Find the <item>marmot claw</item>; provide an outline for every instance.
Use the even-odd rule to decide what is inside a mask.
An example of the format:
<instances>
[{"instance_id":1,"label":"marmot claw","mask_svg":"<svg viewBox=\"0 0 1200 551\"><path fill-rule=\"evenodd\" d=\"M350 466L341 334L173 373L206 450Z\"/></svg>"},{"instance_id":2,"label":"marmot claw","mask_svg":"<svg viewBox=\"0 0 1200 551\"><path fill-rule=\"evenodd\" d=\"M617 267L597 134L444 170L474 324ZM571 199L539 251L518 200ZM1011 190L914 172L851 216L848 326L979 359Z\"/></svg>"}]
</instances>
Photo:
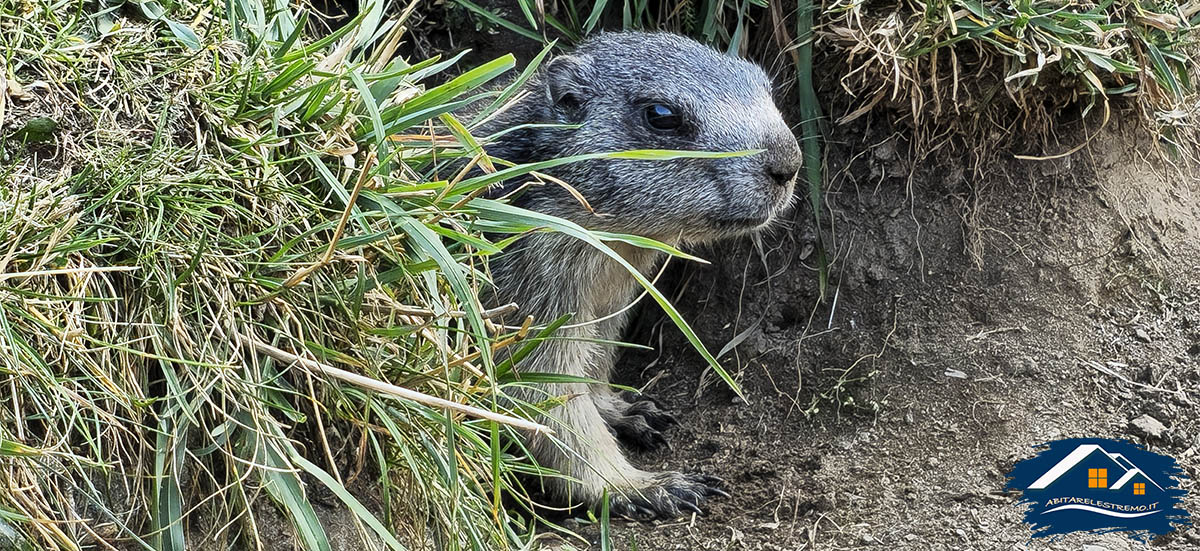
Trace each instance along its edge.
<instances>
[{"instance_id":1,"label":"marmot claw","mask_svg":"<svg viewBox=\"0 0 1200 551\"><path fill-rule=\"evenodd\" d=\"M679 424L676 418L661 409L660 404L656 401L650 398L632 403L625 411L626 415L637 416L643 417L649 426L655 430L661 431L673 425Z\"/></svg>"},{"instance_id":2,"label":"marmot claw","mask_svg":"<svg viewBox=\"0 0 1200 551\"><path fill-rule=\"evenodd\" d=\"M660 409L658 403L651 398L630 403L622 410L609 410L608 415L603 414L610 430L624 445L638 451L652 451L662 448L670 449L670 445L662 433L666 428L679 423L674 417Z\"/></svg>"},{"instance_id":3,"label":"marmot claw","mask_svg":"<svg viewBox=\"0 0 1200 551\"><path fill-rule=\"evenodd\" d=\"M613 514L638 521L675 518L690 513L703 514L700 506L706 498L714 496L728 497L730 495L720 488L724 483L719 477L697 474L687 474L676 472L668 472L655 475L652 485L639 489L632 489L623 494L610 497L610 510Z\"/></svg>"},{"instance_id":4,"label":"marmot claw","mask_svg":"<svg viewBox=\"0 0 1200 551\"><path fill-rule=\"evenodd\" d=\"M619 441L627 446L640 451L652 451L662 448L671 449L669 443L660 430L656 429L653 424L648 418L641 415L626 415L613 420L609 426Z\"/></svg>"}]
</instances>

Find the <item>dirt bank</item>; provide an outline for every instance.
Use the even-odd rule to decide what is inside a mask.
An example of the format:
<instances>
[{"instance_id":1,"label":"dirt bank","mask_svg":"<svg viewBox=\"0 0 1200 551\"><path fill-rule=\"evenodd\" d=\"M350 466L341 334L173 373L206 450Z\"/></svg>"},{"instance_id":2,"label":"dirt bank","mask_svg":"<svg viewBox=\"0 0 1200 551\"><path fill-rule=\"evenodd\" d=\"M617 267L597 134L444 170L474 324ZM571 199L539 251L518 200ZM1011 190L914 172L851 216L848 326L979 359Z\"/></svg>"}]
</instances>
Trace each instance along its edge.
<instances>
[{"instance_id":1,"label":"dirt bank","mask_svg":"<svg viewBox=\"0 0 1200 551\"><path fill-rule=\"evenodd\" d=\"M713 501L706 517L661 524L621 523L615 530L618 549L1024 549L1030 537L1015 496L1003 493L1006 472L1041 442L1068 437L1129 438L1178 459L1193 482L1200 471L1200 184L1150 157L1151 143L1132 125L1112 122L1088 148L1058 161L1000 160L977 173L957 159L908 163L905 143L886 125L835 128L829 147L828 238L833 252L829 300L819 304L807 209L760 240L703 251L713 264L676 270L679 305L712 347L743 339L722 361L739 376L752 402L743 405L718 381L700 376L703 362L667 324L641 334L661 351L625 355L623 380L666 402L684 423L669 435L675 452L640 456L645 466L700 470L726 478L734 496ZM1075 535L1056 542L1037 540L1027 548L1074 549L1092 543L1110 550L1142 548L1121 535ZM1193 528L1154 541L1151 548L1200 549L1200 532ZM1150 414L1167 428L1154 438L1131 428L1130 420ZM1193 488L1186 507L1200 512L1200 492Z\"/></svg>"}]
</instances>

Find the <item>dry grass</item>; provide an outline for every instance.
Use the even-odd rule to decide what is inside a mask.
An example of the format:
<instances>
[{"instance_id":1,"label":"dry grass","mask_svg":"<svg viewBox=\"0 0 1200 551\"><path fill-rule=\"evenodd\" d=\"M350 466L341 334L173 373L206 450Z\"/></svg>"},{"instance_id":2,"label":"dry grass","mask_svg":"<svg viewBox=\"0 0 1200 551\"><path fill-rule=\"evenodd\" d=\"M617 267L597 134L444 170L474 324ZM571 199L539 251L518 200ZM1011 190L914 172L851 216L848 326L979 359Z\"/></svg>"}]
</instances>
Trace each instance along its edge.
<instances>
[{"instance_id":1,"label":"dry grass","mask_svg":"<svg viewBox=\"0 0 1200 551\"><path fill-rule=\"evenodd\" d=\"M913 153L920 159L948 145L955 151L977 151L975 168L1002 149L1038 157L1068 153L1088 140L1091 136L1057 136L1056 131L1065 123L1095 114L1098 125L1107 123L1111 101L1130 101L1141 109L1148 126L1165 137L1192 142L1196 100L1191 80L1192 22L1200 8L1175 2L970 2L943 0L922 5L839 2L826 6L827 21L820 33L832 52L829 70L841 75L837 83L849 98L832 117L839 123L848 122L882 105L895 112L897 121L913 130ZM1174 148L1167 142L1169 152L1186 154L1187 148Z\"/></svg>"},{"instance_id":2,"label":"dry grass","mask_svg":"<svg viewBox=\"0 0 1200 551\"><path fill-rule=\"evenodd\" d=\"M496 249L467 232L463 196L445 191L430 147L365 138L364 126L392 133L420 124L442 126L438 115L460 107L513 61L504 57L447 91L421 82L448 66L433 59L413 66L390 57L403 33L402 16L358 23L322 45L304 32L300 13L280 12L263 19L260 3L238 2L240 17L212 4L183 4L168 15L180 23L153 20L129 6L96 16L91 5L7 3L0 12L0 33L9 66L3 93L5 185L0 192L0 476L0 548L63 549L124 547L174 549L203 545L261 548L265 527L278 526L300 546L329 550L331 524L348 524L368 547L398 549L439 540L446 548L519 546L530 516L512 516L497 502L501 492L521 493L514 472L535 470L518 450L501 446L512 418L487 423L458 413L468 406L508 415L495 401L506 374L477 343L518 344L519 337L487 323L475 297L484 275L470 269ZM402 400L258 353L268 346L423 393ZM359 29L378 43L369 51L352 47ZM35 120L54 121L50 133L32 135L26 128ZM390 211L354 206L357 193ZM331 504L314 506L314 487L322 487ZM413 118L413 101L435 109ZM370 486L361 502L347 488ZM451 139L443 155L453 157L461 144ZM203 37L190 44L188 27Z\"/></svg>"}]
</instances>

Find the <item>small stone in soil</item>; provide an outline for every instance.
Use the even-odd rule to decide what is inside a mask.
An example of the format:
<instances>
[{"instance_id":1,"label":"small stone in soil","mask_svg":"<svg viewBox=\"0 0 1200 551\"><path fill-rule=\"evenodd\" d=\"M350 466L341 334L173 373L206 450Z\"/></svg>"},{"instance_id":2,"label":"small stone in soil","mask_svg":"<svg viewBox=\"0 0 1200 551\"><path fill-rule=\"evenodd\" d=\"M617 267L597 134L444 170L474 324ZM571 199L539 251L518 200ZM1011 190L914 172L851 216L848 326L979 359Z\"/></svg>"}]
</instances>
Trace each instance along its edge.
<instances>
[{"instance_id":1,"label":"small stone in soil","mask_svg":"<svg viewBox=\"0 0 1200 551\"><path fill-rule=\"evenodd\" d=\"M1135 434L1146 437L1153 438L1159 438L1165 433L1166 427L1158 420L1148 415L1143 415L1129 422L1130 430Z\"/></svg>"}]
</instances>

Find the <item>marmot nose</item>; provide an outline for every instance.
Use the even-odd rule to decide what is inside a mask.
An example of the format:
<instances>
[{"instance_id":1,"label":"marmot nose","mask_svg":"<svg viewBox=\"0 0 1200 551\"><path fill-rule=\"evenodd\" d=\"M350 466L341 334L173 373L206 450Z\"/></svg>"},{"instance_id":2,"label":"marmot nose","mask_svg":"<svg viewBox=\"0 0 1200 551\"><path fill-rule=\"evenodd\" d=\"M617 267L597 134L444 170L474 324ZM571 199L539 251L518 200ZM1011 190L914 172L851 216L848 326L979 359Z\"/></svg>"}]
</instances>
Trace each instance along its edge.
<instances>
[{"instance_id":1,"label":"marmot nose","mask_svg":"<svg viewBox=\"0 0 1200 551\"><path fill-rule=\"evenodd\" d=\"M789 131L767 141L766 148L765 170L770 181L774 184L782 187L789 185L796 178L799 171L802 167L802 158L799 146L795 138Z\"/></svg>"},{"instance_id":2,"label":"marmot nose","mask_svg":"<svg viewBox=\"0 0 1200 551\"><path fill-rule=\"evenodd\" d=\"M773 183L782 187L788 185L797 174L798 170L797 168L790 168L777 166L773 166L768 169L768 173Z\"/></svg>"},{"instance_id":3,"label":"marmot nose","mask_svg":"<svg viewBox=\"0 0 1200 551\"><path fill-rule=\"evenodd\" d=\"M778 158L767 164L767 174L773 183L782 187L788 185L797 175L801 167L801 163L798 157L789 155Z\"/></svg>"}]
</instances>

